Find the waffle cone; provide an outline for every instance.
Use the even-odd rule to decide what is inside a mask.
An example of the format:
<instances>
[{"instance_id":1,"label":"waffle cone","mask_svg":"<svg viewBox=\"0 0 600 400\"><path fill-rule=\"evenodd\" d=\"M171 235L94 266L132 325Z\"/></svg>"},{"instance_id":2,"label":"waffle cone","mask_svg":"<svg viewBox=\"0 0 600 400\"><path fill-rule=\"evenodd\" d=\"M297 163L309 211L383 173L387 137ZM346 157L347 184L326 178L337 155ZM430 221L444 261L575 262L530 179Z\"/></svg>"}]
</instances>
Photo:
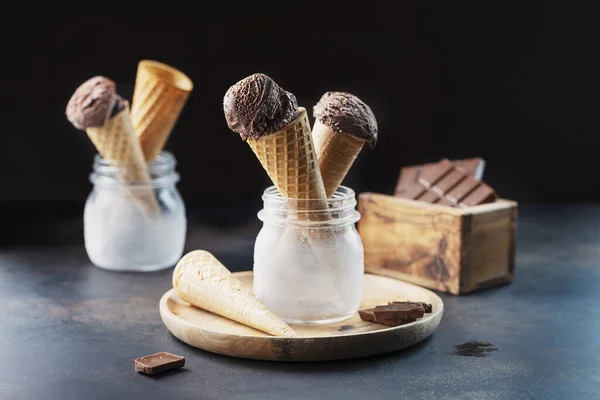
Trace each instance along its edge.
<instances>
[{"instance_id":1,"label":"waffle cone","mask_svg":"<svg viewBox=\"0 0 600 400\"><path fill-rule=\"evenodd\" d=\"M180 71L165 64L149 60L142 60L138 65L132 105L131 117L135 131L138 136L146 160L154 160L163 148L182 110L193 87L192 81Z\"/></svg>"},{"instance_id":2,"label":"waffle cone","mask_svg":"<svg viewBox=\"0 0 600 400\"><path fill-rule=\"evenodd\" d=\"M211 253L201 250L196 250L187 254L178 262L173 273L173 286L179 297L195 306L276 336L295 337L295 332L252 294L245 292L239 280L231 275L230 271L217 260Z\"/></svg>"},{"instance_id":3,"label":"waffle cone","mask_svg":"<svg viewBox=\"0 0 600 400\"><path fill-rule=\"evenodd\" d=\"M297 207L303 209L302 200L326 200L326 195L312 139L310 127L306 109L300 108L301 115L294 121L279 131L264 136L256 140L250 138L247 142L261 163L263 167L277 188L280 195L286 198L300 200ZM323 210L327 210L327 203L320 204L311 202L311 206L317 206Z\"/></svg>"},{"instance_id":4,"label":"waffle cone","mask_svg":"<svg viewBox=\"0 0 600 400\"><path fill-rule=\"evenodd\" d=\"M330 127L316 119L312 132L315 148L327 198L331 198L342 182L364 145L364 140L358 139L350 135L333 131Z\"/></svg>"},{"instance_id":5,"label":"waffle cone","mask_svg":"<svg viewBox=\"0 0 600 400\"><path fill-rule=\"evenodd\" d=\"M112 165L122 167L122 172L117 178L127 182L150 182L150 174L139 143L131 122L129 106L126 101L125 109L114 116L102 127L90 127L86 129L86 133L103 159ZM147 215L160 211L157 200L152 190L132 189L131 194L143 213Z\"/></svg>"}]
</instances>

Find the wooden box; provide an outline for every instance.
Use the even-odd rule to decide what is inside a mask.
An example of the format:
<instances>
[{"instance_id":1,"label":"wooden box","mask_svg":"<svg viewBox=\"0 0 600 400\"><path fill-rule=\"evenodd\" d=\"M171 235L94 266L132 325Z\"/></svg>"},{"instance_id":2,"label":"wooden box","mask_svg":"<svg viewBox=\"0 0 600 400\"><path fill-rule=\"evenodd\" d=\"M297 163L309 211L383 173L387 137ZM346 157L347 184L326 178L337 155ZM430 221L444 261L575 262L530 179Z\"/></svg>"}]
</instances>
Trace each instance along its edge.
<instances>
[{"instance_id":1,"label":"wooden box","mask_svg":"<svg viewBox=\"0 0 600 400\"><path fill-rule=\"evenodd\" d=\"M518 203L502 199L492 203L475 206L465 209L427 203L388 195L362 192L359 196L359 210L362 216L358 226L365 250L365 272L389 276L425 287L458 295L503 284L512 281L514 273L516 229Z\"/></svg>"}]
</instances>

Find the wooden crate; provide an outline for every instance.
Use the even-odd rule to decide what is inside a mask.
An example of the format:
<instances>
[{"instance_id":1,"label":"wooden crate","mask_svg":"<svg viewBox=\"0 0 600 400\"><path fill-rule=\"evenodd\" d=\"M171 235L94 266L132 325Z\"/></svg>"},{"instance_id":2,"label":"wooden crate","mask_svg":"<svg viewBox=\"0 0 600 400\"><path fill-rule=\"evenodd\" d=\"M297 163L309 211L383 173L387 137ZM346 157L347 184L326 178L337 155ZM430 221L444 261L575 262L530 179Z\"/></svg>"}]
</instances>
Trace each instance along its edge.
<instances>
[{"instance_id":1,"label":"wooden crate","mask_svg":"<svg viewBox=\"0 0 600 400\"><path fill-rule=\"evenodd\" d=\"M365 272L389 276L425 287L458 295L503 284L512 281L514 273L516 229L518 203L503 198L495 202L463 209L411 200L388 195L362 192L359 196L359 210L362 216L358 226L365 250Z\"/></svg>"}]
</instances>

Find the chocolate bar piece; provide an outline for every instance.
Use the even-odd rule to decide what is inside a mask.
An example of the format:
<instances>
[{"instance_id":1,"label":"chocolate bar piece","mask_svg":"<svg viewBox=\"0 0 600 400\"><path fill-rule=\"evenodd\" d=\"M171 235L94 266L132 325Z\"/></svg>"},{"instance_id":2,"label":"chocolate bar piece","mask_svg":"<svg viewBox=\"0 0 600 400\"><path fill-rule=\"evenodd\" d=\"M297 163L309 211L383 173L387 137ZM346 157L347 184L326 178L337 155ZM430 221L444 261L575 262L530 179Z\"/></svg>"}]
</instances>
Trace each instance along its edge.
<instances>
[{"instance_id":1,"label":"chocolate bar piece","mask_svg":"<svg viewBox=\"0 0 600 400\"><path fill-rule=\"evenodd\" d=\"M461 167L461 171L481 182L485 166L485 162L482 158L473 158L449 161L450 160L444 159L437 163L430 163L419 165L402 167L395 191L396 196L407 197L402 194L414 183L417 182L422 175L431 167L445 161L455 166Z\"/></svg>"},{"instance_id":2,"label":"chocolate bar piece","mask_svg":"<svg viewBox=\"0 0 600 400\"><path fill-rule=\"evenodd\" d=\"M392 319L378 320L374 321L382 325L391 326L397 326L407 324L415 321L417 319L413 318L405 319L403 318L399 318L401 319Z\"/></svg>"},{"instance_id":3,"label":"chocolate bar piece","mask_svg":"<svg viewBox=\"0 0 600 400\"><path fill-rule=\"evenodd\" d=\"M142 357L135 360L135 370L149 375L153 375L171 370L180 368L185 365L185 357L176 355L166 352L159 352L154 354Z\"/></svg>"},{"instance_id":4,"label":"chocolate bar piece","mask_svg":"<svg viewBox=\"0 0 600 400\"><path fill-rule=\"evenodd\" d=\"M391 319L403 319L422 318L425 311L422 305L418 303L410 303L397 303L380 306L376 306L373 312L376 321Z\"/></svg>"},{"instance_id":5,"label":"chocolate bar piece","mask_svg":"<svg viewBox=\"0 0 600 400\"><path fill-rule=\"evenodd\" d=\"M359 310L359 315L363 321L372 322L373 322L375 321L375 317L373 313L374 308L369 309Z\"/></svg>"},{"instance_id":6,"label":"chocolate bar piece","mask_svg":"<svg viewBox=\"0 0 600 400\"><path fill-rule=\"evenodd\" d=\"M427 303L423 302L412 302L406 301L402 302L398 301L388 302L389 305L396 304L414 304L421 305L423 308L425 313L431 313L432 311L432 304Z\"/></svg>"},{"instance_id":7,"label":"chocolate bar piece","mask_svg":"<svg viewBox=\"0 0 600 400\"><path fill-rule=\"evenodd\" d=\"M397 326L408 323L413 322L417 319L415 318L399 318L377 319L374 313L374 307L369 309L359 310L359 315L363 321L372 322L388 326Z\"/></svg>"}]
</instances>

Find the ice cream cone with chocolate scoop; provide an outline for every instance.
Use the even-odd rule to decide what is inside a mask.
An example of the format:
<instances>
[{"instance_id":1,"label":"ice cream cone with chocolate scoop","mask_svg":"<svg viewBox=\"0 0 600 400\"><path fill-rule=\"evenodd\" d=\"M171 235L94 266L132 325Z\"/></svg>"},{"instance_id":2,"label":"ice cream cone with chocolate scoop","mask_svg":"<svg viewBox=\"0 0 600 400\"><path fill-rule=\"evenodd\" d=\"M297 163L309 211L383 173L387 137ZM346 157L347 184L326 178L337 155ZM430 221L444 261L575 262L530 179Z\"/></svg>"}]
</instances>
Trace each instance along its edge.
<instances>
[{"instance_id":1,"label":"ice cream cone with chocolate scoop","mask_svg":"<svg viewBox=\"0 0 600 400\"><path fill-rule=\"evenodd\" d=\"M75 92L67 104L66 113L67 118L77 129L85 131L101 156L112 166L119 167L122 172L116 177L128 183L147 183L151 182L149 170L130 119L128 103L116 93L116 86L113 81L104 77L98 76L90 79L82 84ZM151 189L133 189L129 192L144 215L148 216L159 214L160 210L156 197Z\"/></svg>"},{"instance_id":2,"label":"ice cream cone with chocolate scoop","mask_svg":"<svg viewBox=\"0 0 600 400\"><path fill-rule=\"evenodd\" d=\"M326 196L313 142L307 113L305 109L298 106L294 95L281 88L269 77L258 72L234 84L227 92L224 99L224 111L229 128L241 135L242 140L246 141L261 163L282 197L294 200L297 209L327 211ZM308 215L303 213L299 218L310 219Z\"/></svg>"},{"instance_id":3,"label":"ice cream cone with chocolate scoop","mask_svg":"<svg viewBox=\"0 0 600 400\"><path fill-rule=\"evenodd\" d=\"M331 198L347 174L365 143L369 143L371 147L375 146L377 139L377 122L370 108L356 96L343 92L326 92L313 109L313 115L315 119L312 134L327 198Z\"/></svg>"},{"instance_id":4,"label":"ice cream cone with chocolate scoop","mask_svg":"<svg viewBox=\"0 0 600 400\"><path fill-rule=\"evenodd\" d=\"M275 336L296 337L295 333L283 320L278 317L265 305L252 294L245 291L238 279L209 252L201 250L196 250L187 254L178 262L173 273L172 283L175 290L180 298L199 308L206 310Z\"/></svg>"},{"instance_id":5,"label":"ice cream cone with chocolate scoop","mask_svg":"<svg viewBox=\"0 0 600 400\"><path fill-rule=\"evenodd\" d=\"M138 136L146 160L154 160L163 148L182 110L193 87L191 79L178 70L160 62L148 60L141 60L138 65L133 98L131 116L135 131Z\"/></svg>"}]
</instances>

